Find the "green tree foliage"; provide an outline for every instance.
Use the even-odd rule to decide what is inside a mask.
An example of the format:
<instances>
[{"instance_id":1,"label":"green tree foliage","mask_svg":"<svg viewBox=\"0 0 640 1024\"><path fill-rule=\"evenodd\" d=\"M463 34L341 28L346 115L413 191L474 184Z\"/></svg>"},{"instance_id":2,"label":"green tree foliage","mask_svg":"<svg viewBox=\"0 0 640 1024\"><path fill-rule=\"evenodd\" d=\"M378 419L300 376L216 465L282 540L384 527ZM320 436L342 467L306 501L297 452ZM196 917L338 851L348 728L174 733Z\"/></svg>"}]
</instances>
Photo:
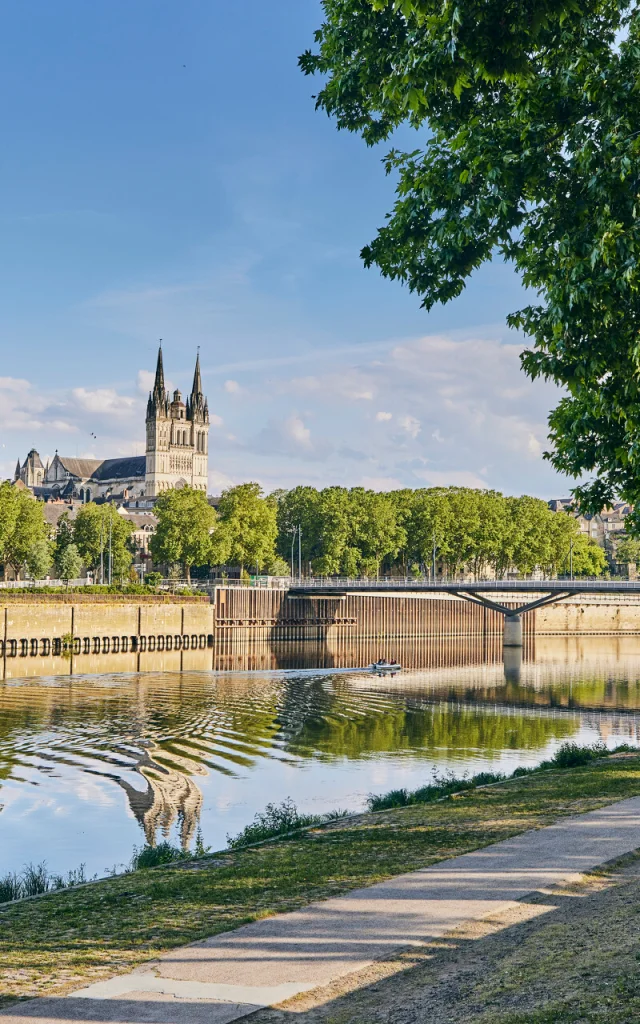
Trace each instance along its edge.
<instances>
[{"instance_id":1,"label":"green tree foliage","mask_svg":"<svg viewBox=\"0 0 640 1024\"><path fill-rule=\"evenodd\" d=\"M463 572L481 578L491 572L502 578L511 569L525 575L537 570L551 576L568 572L570 550L573 544L575 574L599 575L605 568L604 552L580 534L578 522L571 514L552 512L544 501L529 496L505 497L497 491L455 487L395 491L385 494L354 488L327 487L319 492L309 486L278 493L279 551L290 556L293 523L303 523L303 552L306 565L317 575L375 575L381 571L405 574L431 571L435 545L436 571L453 576Z\"/></svg>"},{"instance_id":2,"label":"green tree foliage","mask_svg":"<svg viewBox=\"0 0 640 1024\"><path fill-rule=\"evenodd\" d=\"M82 559L77 547L74 543L69 543L64 548L58 558L56 563L56 567L59 574L59 578L66 582L73 579L78 579L82 568Z\"/></svg>"},{"instance_id":3,"label":"green tree foliage","mask_svg":"<svg viewBox=\"0 0 640 1024\"><path fill-rule=\"evenodd\" d=\"M45 579L50 572L53 562L52 543L47 539L41 536L33 545L30 549L25 562L26 569L30 577L34 579L41 580Z\"/></svg>"},{"instance_id":4,"label":"green tree foliage","mask_svg":"<svg viewBox=\"0 0 640 1024\"><path fill-rule=\"evenodd\" d=\"M153 510L158 519L158 527L150 542L150 551L155 562L164 563L181 563L186 577L190 580L191 567L195 565L205 565L211 561L212 551L212 536L216 527L217 517L215 509L210 505L204 492L188 487L166 491L158 499Z\"/></svg>"},{"instance_id":5,"label":"green tree foliage","mask_svg":"<svg viewBox=\"0 0 640 1024\"><path fill-rule=\"evenodd\" d=\"M219 536L215 564L231 563L239 566L242 571L247 566L260 572L270 567L276 558L277 520L277 508L275 500L264 499L260 484L250 482L227 489L222 494L218 509L220 519Z\"/></svg>"},{"instance_id":6,"label":"green tree foliage","mask_svg":"<svg viewBox=\"0 0 640 1024\"><path fill-rule=\"evenodd\" d=\"M508 318L533 343L522 359L528 375L555 379L567 392L550 416L551 461L556 469L576 478L592 475L573 491L584 511L598 512L617 495L640 505L640 392L638 329L640 318L640 219L638 212L640 161L640 13L635 0L323 0L324 22L316 34L315 52L307 52L299 59L304 72L325 78L315 101L344 129L359 133L369 145L387 140L402 123L421 131L419 147L410 152L391 151L384 162L397 181L395 207L373 242L362 250L363 261L418 293L425 309L459 296L472 272L496 255L513 265L535 300Z\"/></svg>"},{"instance_id":7,"label":"green tree foliage","mask_svg":"<svg viewBox=\"0 0 640 1024\"><path fill-rule=\"evenodd\" d=\"M68 512L64 512L58 520L53 555L56 572L61 579L77 577L67 577L63 576L61 571L62 559L65 551L68 546L74 543L74 536L73 525Z\"/></svg>"},{"instance_id":8,"label":"green tree foliage","mask_svg":"<svg viewBox=\"0 0 640 1024\"><path fill-rule=\"evenodd\" d=\"M128 542L134 526L120 515L115 507L109 503L98 505L92 502L84 505L78 512L73 525L73 539L82 560L90 569L98 570L101 564L101 551L106 581L108 572L109 554L109 540L111 536L112 577L114 580L128 575L132 557Z\"/></svg>"},{"instance_id":9,"label":"green tree foliage","mask_svg":"<svg viewBox=\"0 0 640 1024\"><path fill-rule=\"evenodd\" d=\"M49 528L44 517L43 504L35 499L28 490L15 490L15 517L13 531L5 538L3 558L17 573L26 570L30 575L34 575L32 569L40 571L44 568L45 576L51 564L51 558L45 556L45 549L48 545Z\"/></svg>"},{"instance_id":10,"label":"green tree foliage","mask_svg":"<svg viewBox=\"0 0 640 1024\"><path fill-rule=\"evenodd\" d=\"M615 552L615 558L618 563L623 564L633 563L637 564L640 560L640 539L629 537L625 537L617 544Z\"/></svg>"},{"instance_id":11,"label":"green tree foliage","mask_svg":"<svg viewBox=\"0 0 640 1024\"><path fill-rule=\"evenodd\" d=\"M8 541L14 531L18 514L18 491L9 481L5 481L0 484L0 560L5 561L5 552Z\"/></svg>"}]
</instances>

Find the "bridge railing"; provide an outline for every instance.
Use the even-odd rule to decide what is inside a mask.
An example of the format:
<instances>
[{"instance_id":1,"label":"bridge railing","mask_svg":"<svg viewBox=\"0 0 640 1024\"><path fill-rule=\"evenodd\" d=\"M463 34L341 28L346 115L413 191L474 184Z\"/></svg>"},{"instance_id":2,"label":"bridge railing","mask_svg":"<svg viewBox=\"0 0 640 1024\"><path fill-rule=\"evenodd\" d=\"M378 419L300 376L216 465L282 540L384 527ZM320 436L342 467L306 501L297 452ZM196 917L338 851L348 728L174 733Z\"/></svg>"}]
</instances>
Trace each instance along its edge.
<instances>
[{"instance_id":1,"label":"bridge railing","mask_svg":"<svg viewBox=\"0 0 640 1024\"><path fill-rule=\"evenodd\" d=\"M466 580L442 578L431 579L399 578L360 578L334 577L328 578L309 577L300 579L291 579L290 587L296 589L336 589L363 590L375 588L377 590L419 590L424 591L459 590L508 591L521 592L529 590L541 591L591 590L601 592L640 591L640 580L603 580L599 578L514 579L500 580Z\"/></svg>"}]
</instances>

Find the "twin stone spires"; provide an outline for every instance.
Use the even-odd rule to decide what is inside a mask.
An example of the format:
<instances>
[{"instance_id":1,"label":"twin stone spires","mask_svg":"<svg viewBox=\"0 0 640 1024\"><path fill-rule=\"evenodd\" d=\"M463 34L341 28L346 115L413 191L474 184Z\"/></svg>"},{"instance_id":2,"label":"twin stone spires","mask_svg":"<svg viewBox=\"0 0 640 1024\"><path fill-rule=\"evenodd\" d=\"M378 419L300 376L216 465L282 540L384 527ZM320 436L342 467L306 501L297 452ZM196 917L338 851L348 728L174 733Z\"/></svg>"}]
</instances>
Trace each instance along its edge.
<instances>
[{"instance_id":1,"label":"twin stone spires","mask_svg":"<svg viewBox=\"0 0 640 1024\"><path fill-rule=\"evenodd\" d=\"M165 388L165 384L162 351L161 345L159 350L153 391L149 395L147 410L147 419L160 417L169 418L179 418L179 411L182 404L180 391L175 390L172 402L169 394ZM203 394L199 356L199 352L197 355L191 394L187 398L185 416L186 420L208 424L209 420L208 402Z\"/></svg>"}]
</instances>

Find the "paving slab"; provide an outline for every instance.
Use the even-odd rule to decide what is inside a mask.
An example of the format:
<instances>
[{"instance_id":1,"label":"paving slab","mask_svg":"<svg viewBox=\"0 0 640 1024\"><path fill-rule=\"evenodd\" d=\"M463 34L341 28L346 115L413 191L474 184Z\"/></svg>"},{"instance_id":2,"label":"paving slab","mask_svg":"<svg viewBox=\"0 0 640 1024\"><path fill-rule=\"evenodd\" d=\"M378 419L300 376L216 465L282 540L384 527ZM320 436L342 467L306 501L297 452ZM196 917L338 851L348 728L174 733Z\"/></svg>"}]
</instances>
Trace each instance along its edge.
<instances>
[{"instance_id":1,"label":"paving slab","mask_svg":"<svg viewBox=\"0 0 640 1024\"><path fill-rule=\"evenodd\" d=\"M583 873L640 847L640 797L633 798L546 827L387 881L289 913L256 922L195 944L174 950L132 972L79 990L67 998L31 1000L0 1014L1 1024L26 1024L43 1021L104 1022L169 1024L198 1023L223 1024L246 1016L262 1006L277 1005L292 996L329 983L403 947L433 941L461 925L520 905L527 894L579 879ZM531 917L541 913L540 905L531 905Z\"/></svg>"}]
</instances>

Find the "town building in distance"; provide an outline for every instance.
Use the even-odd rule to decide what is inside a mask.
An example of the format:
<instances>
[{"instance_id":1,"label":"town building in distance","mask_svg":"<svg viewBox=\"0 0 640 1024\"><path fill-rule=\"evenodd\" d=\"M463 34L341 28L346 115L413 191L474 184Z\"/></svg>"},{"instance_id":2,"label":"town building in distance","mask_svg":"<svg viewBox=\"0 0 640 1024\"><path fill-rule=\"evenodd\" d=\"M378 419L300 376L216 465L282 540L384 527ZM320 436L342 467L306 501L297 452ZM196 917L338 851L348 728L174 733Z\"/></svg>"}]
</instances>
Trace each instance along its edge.
<instances>
[{"instance_id":1,"label":"town building in distance","mask_svg":"<svg viewBox=\"0 0 640 1024\"><path fill-rule=\"evenodd\" d=\"M89 459L62 456L57 453L45 467L38 452L32 448L22 465L18 459L14 478L32 491L35 496L46 501L87 502L99 500L125 501L150 506L160 494L169 489L189 486L206 492L208 479L208 437L210 424L207 398L203 395L199 357L197 356L191 393L184 404L180 391L175 389L172 396L166 391L161 348L158 355L154 386L149 395L146 418L146 455L119 458Z\"/></svg>"}]
</instances>

